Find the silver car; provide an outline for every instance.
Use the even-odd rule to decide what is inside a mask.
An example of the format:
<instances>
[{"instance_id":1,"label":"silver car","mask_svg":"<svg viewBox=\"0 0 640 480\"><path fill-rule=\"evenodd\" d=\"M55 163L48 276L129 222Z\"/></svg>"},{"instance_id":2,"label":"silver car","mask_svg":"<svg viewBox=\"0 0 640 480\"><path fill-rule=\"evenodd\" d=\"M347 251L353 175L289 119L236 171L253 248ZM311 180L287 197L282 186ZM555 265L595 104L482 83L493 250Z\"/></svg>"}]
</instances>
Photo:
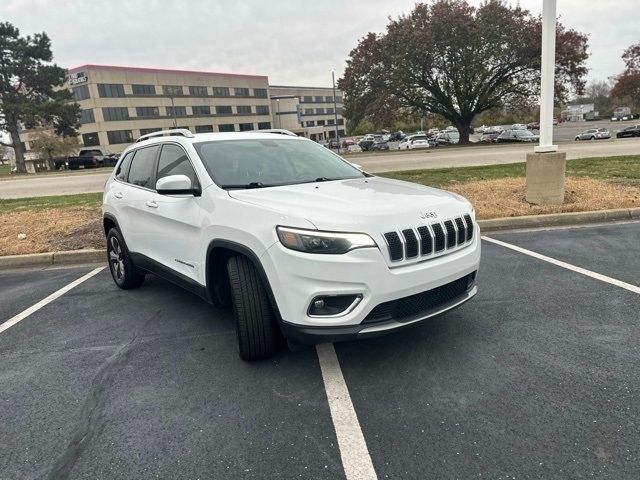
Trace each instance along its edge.
<instances>
[{"instance_id":1,"label":"silver car","mask_svg":"<svg viewBox=\"0 0 640 480\"><path fill-rule=\"evenodd\" d=\"M575 136L576 141L584 140L588 140L607 139L611 138L610 131L606 128L593 128L584 131Z\"/></svg>"}]
</instances>

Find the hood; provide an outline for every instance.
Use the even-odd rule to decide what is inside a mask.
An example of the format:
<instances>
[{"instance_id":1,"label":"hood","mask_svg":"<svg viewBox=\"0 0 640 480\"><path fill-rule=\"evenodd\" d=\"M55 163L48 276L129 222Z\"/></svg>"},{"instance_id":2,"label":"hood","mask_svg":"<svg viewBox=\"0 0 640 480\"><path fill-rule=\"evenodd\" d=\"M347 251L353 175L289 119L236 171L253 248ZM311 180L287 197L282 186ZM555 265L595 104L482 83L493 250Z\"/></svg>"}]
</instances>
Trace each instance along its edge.
<instances>
[{"instance_id":1,"label":"hood","mask_svg":"<svg viewBox=\"0 0 640 480\"><path fill-rule=\"evenodd\" d=\"M363 232L375 235L394 229L411 227L430 222L434 219L443 220L471 212L470 204L461 196L440 190L407 182L377 177L321 182L246 190L232 190L228 193L233 198L285 214L308 220L321 230L338 231Z\"/></svg>"}]
</instances>

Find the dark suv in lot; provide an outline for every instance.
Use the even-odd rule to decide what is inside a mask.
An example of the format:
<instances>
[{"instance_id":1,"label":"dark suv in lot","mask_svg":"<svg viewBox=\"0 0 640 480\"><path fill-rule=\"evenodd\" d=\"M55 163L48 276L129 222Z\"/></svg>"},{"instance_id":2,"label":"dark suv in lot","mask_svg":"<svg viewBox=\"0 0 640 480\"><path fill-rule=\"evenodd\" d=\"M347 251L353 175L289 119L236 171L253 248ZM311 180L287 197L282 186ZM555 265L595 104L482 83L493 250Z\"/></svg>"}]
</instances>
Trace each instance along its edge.
<instances>
[{"instance_id":1,"label":"dark suv in lot","mask_svg":"<svg viewBox=\"0 0 640 480\"><path fill-rule=\"evenodd\" d=\"M640 125L632 125L634 126L629 126L616 133L616 138L633 137L640 137Z\"/></svg>"}]
</instances>

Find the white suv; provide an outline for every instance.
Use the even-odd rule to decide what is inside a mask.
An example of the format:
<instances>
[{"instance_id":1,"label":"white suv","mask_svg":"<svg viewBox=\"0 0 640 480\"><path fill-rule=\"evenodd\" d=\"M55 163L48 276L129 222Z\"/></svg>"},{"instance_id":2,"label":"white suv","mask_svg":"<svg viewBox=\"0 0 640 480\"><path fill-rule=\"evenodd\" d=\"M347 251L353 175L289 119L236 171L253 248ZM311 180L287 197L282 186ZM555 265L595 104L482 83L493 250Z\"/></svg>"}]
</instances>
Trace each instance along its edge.
<instances>
[{"instance_id":1,"label":"white suv","mask_svg":"<svg viewBox=\"0 0 640 480\"><path fill-rule=\"evenodd\" d=\"M103 201L103 218L109 264L115 283L124 290L142 285L146 273L154 273L187 289L218 306L233 306L240 356L244 359L263 359L275 351L283 334L291 346L365 337L389 332L454 308L476 295L475 276L480 262L480 239L471 204L460 196L424 186L369 175L315 142L290 134L253 132L193 134L187 130L169 130L144 136L125 150L106 184Z\"/></svg>"}]
</instances>

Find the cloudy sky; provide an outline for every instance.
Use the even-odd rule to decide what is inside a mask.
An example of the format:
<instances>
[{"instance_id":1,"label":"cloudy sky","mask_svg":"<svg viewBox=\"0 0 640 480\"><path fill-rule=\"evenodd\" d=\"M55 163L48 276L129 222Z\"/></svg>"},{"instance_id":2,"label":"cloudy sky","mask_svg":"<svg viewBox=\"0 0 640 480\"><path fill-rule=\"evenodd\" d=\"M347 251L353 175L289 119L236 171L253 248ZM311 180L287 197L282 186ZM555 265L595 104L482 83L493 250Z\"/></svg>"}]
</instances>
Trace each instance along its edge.
<instances>
[{"instance_id":1,"label":"cloudy sky","mask_svg":"<svg viewBox=\"0 0 640 480\"><path fill-rule=\"evenodd\" d=\"M367 31L383 32L389 16L394 17L413 8L415 0L181 0L1 0L0 21L8 20L19 28L23 34L45 31L51 36L56 63L62 66L72 67L90 63L263 74L269 75L271 84L330 85L332 66L341 74L347 54ZM558 12L564 24L588 34L590 39L589 77L602 80L621 71L623 65L620 56L625 47L640 40L638 25L638 0L558 0ZM520 0L521 5L537 14L542 10L542 0ZM481 0L469 0L478 5Z\"/></svg>"}]
</instances>

